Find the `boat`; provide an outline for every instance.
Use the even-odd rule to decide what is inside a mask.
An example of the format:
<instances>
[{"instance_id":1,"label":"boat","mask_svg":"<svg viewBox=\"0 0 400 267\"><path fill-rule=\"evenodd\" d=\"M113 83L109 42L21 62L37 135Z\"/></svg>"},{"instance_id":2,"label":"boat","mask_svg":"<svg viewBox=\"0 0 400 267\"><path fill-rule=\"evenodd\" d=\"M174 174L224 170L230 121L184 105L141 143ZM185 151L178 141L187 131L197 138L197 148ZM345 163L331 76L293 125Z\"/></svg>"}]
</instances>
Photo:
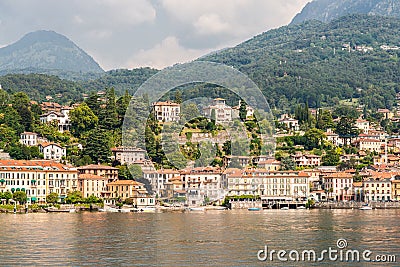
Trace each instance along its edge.
<instances>
[{"instance_id":1,"label":"boat","mask_svg":"<svg viewBox=\"0 0 400 267\"><path fill-rule=\"evenodd\" d=\"M76 212L76 209L74 208L70 208L60 209L53 207L47 207L49 208L45 208L43 209L47 212L57 212L72 213Z\"/></svg>"},{"instance_id":2,"label":"boat","mask_svg":"<svg viewBox=\"0 0 400 267\"><path fill-rule=\"evenodd\" d=\"M282 210L289 210L289 207L281 207L283 208L279 208Z\"/></svg>"},{"instance_id":3,"label":"boat","mask_svg":"<svg viewBox=\"0 0 400 267\"><path fill-rule=\"evenodd\" d=\"M258 207L251 207L247 209L250 211L259 211L262 209Z\"/></svg>"},{"instance_id":4,"label":"boat","mask_svg":"<svg viewBox=\"0 0 400 267\"><path fill-rule=\"evenodd\" d=\"M189 210L192 211L205 211L205 208L203 207L189 207Z\"/></svg>"},{"instance_id":5,"label":"boat","mask_svg":"<svg viewBox=\"0 0 400 267\"><path fill-rule=\"evenodd\" d=\"M367 204L368 205L364 205L358 209L362 210L372 210L373 208Z\"/></svg>"},{"instance_id":6,"label":"boat","mask_svg":"<svg viewBox=\"0 0 400 267\"><path fill-rule=\"evenodd\" d=\"M295 209L306 209L306 207L304 206L299 206Z\"/></svg>"}]
</instances>

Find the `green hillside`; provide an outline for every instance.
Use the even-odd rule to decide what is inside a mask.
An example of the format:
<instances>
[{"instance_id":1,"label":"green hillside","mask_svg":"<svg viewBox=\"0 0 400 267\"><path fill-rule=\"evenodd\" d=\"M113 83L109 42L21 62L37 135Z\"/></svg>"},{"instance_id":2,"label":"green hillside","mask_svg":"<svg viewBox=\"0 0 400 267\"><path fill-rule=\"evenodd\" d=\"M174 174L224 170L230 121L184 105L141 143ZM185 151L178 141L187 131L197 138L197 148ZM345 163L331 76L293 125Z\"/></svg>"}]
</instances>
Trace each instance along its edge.
<instances>
[{"instance_id":1,"label":"green hillside","mask_svg":"<svg viewBox=\"0 0 400 267\"><path fill-rule=\"evenodd\" d=\"M308 102L310 107L317 107L334 104L340 99L353 98L361 98L360 102L374 108L385 107L392 107L395 102L395 92L400 91L399 85L400 79L399 50L384 50L380 46L387 45L394 49L396 45L400 45L400 19L361 15L351 15L326 23L311 21L298 25L287 26L261 34L237 46L203 58L203 59L222 63L233 66L247 74L256 82L268 99L271 105L281 109L285 109L297 102ZM357 46L359 50L363 48L367 51L357 51ZM350 43L350 48L345 47Z\"/></svg>"}]
</instances>

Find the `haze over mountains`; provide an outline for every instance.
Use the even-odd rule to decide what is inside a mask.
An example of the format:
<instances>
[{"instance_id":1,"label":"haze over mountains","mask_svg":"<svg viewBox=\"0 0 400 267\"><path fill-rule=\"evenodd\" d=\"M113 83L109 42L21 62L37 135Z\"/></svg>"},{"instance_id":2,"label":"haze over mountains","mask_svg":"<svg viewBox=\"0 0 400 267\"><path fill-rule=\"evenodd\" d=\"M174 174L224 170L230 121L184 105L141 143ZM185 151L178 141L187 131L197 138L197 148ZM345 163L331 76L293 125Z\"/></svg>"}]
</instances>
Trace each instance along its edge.
<instances>
[{"instance_id":1,"label":"haze over mountains","mask_svg":"<svg viewBox=\"0 0 400 267\"><path fill-rule=\"evenodd\" d=\"M292 24L298 24L308 20L318 20L323 22L327 22L345 15L354 14L361 14L376 15L392 17L400 17L400 0L314 0L306 5L300 13L295 16L291 23Z\"/></svg>"},{"instance_id":2,"label":"haze over mountains","mask_svg":"<svg viewBox=\"0 0 400 267\"><path fill-rule=\"evenodd\" d=\"M0 73L47 73L51 74L74 73L103 73L104 71L95 60L66 37L53 31L47 31L41 30L34 32L28 33L18 41L0 49Z\"/></svg>"},{"instance_id":3,"label":"haze over mountains","mask_svg":"<svg viewBox=\"0 0 400 267\"><path fill-rule=\"evenodd\" d=\"M298 103L308 103L310 107L316 107L332 105L342 99L359 98L361 103L371 107L392 107L395 102L396 92L400 92L400 19L374 15L349 15L335 19L330 19L352 10L356 13L370 13L385 10L386 14L397 14L398 1L381 0L349 1L345 0L335 1L316 0L302 10L303 19L310 18L311 20L298 24L296 23L260 34L234 47L221 50L202 57L198 60L209 60L233 66L245 73L258 85L268 99L271 106L283 110L294 106ZM83 93L103 90L108 87L114 87L119 95L128 90L131 94L147 79L156 73L156 69L146 68L130 70L116 70L104 72L94 60L65 37L53 32L40 31L29 34L16 43L0 50L0 71L12 73L20 73L22 69L38 73L56 74L62 78L69 77L58 74L56 71L77 73L81 81L72 82L59 79L50 79L45 76L7 75L0 78L0 82L5 90L11 93L19 90L24 91L35 100L44 100L46 95L55 95L62 92L63 97L58 101L78 100ZM323 16L328 22L319 21L310 10L318 4L322 8L329 8L328 16ZM86 73L98 73L99 77L84 80ZM299 15L294 20L301 20ZM27 87L27 83L34 84Z\"/></svg>"}]
</instances>

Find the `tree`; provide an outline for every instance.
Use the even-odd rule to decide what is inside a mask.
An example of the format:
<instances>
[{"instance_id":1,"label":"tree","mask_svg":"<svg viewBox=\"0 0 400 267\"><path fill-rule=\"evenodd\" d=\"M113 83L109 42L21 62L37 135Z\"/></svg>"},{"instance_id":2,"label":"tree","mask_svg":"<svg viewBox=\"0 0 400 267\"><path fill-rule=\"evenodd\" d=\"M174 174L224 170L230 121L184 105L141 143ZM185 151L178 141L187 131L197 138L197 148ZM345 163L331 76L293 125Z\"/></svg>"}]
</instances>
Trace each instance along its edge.
<instances>
[{"instance_id":1,"label":"tree","mask_svg":"<svg viewBox=\"0 0 400 267\"><path fill-rule=\"evenodd\" d=\"M89 155L93 162L98 163L110 162L111 152L111 145L110 138L108 134L105 130L101 129L96 129L92 131L91 132L86 140L86 144L83 150L83 155Z\"/></svg>"},{"instance_id":2,"label":"tree","mask_svg":"<svg viewBox=\"0 0 400 267\"><path fill-rule=\"evenodd\" d=\"M355 120L354 118L343 116L345 117L341 117L339 122L336 127L336 131L335 131L339 136L339 137L344 139L345 141L345 145L347 145L348 143L349 138L351 143L351 138L352 138L358 135L359 132L357 128L355 127L354 126Z\"/></svg>"},{"instance_id":3,"label":"tree","mask_svg":"<svg viewBox=\"0 0 400 267\"><path fill-rule=\"evenodd\" d=\"M181 104L183 102L182 95L181 91L179 90L178 89L175 93L175 102L179 104Z\"/></svg>"},{"instance_id":4,"label":"tree","mask_svg":"<svg viewBox=\"0 0 400 267\"><path fill-rule=\"evenodd\" d=\"M313 128L308 130L307 130L304 135L305 144L305 149L307 150L311 150L315 148L321 149L321 146L322 148L324 138L326 137L323 131L315 128Z\"/></svg>"},{"instance_id":5,"label":"tree","mask_svg":"<svg viewBox=\"0 0 400 267\"><path fill-rule=\"evenodd\" d=\"M24 130L27 131L32 131L32 127L33 117L32 113L29 109L28 106L23 106L18 109L18 112L20 116L20 124L24 126Z\"/></svg>"},{"instance_id":6,"label":"tree","mask_svg":"<svg viewBox=\"0 0 400 267\"><path fill-rule=\"evenodd\" d=\"M92 194L93 195L90 195L87 199L86 197L85 202L90 204L93 203L99 203L103 201L101 199L97 197Z\"/></svg>"},{"instance_id":7,"label":"tree","mask_svg":"<svg viewBox=\"0 0 400 267\"><path fill-rule=\"evenodd\" d=\"M114 88L110 88L106 90L106 101L105 108L103 105L100 109L98 117L100 122L99 126L107 130L114 130L117 125L118 127L119 123L116 102L115 92Z\"/></svg>"},{"instance_id":8,"label":"tree","mask_svg":"<svg viewBox=\"0 0 400 267\"><path fill-rule=\"evenodd\" d=\"M23 191L16 191L15 193L14 191L12 198L16 201L17 201L21 204L25 204L27 200L27 196L25 192Z\"/></svg>"},{"instance_id":9,"label":"tree","mask_svg":"<svg viewBox=\"0 0 400 267\"><path fill-rule=\"evenodd\" d=\"M141 166L136 164L131 164L133 165L129 165L128 168L130 172L134 179L136 178L140 178L143 177L143 172Z\"/></svg>"},{"instance_id":10,"label":"tree","mask_svg":"<svg viewBox=\"0 0 400 267\"><path fill-rule=\"evenodd\" d=\"M98 118L93 112L89 106L85 103L83 103L76 108L70 111L69 116L70 116L71 126L71 131L74 136L79 137L80 137L97 126L98 122Z\"/></svg>"},{"instance_id":11,"label":"tree","mask_svg":"<svg viewBox=\"0 0 400 267\"><path fill-rule=\"evenodd\" d=\"M182 104L181 107L181 116L184 120L185 121L189 121L195 118L197 118L201 116L200 112L196 104L194 103L189 103L187 104Z\"/></svg>"},{"instance_id":12,"label":"tree","mask_svg":"<svg viewBox=\"0 0 400 267\"><path fill-rule=\"evenodd\" d=\"M295 170L296 166L296 165L292 157L288 156L289 157L285 157L281 159L281 169L284 170Z\"/></svg>"},{"instance_id":13,"label":"tree","mask_svg":"<svg viewBox=\"0 0 400 267\"><path fill-rule=\"evenodd\" d=\"M82 193L79 191L71 191L67 193L67 197L65 198L65 202L69 204L71 204L82 203L83 201Z\"/></svg>"},{"instance_id":14,"label":"tree","mask_svg":"<svg viewBox=\"0 0 400 267\"><path fill-rule=\"evenodd\" d=\"M241 100L240 102L239 113L239 118L243 121L245 121L247 117L247 105L245 101Z\"/></svg>"},{"instance_id":15,"label":"tree","mask_svg":"<svg viewBox=\"0 0 400 267\"><path fill-rule=\"evenodd\" d=\"M325 155L322 157L322 161L324 166L337 166L340 162L340 158L341 152L340 154L340 149L331 149L327 150Z\"/></svg>"},{"instance_id":16,"label":"tree","mask_svg":"<svg viewBox=\"0 0 400 267\"><path fill-rule=\"evenodd\" d=\"M46 196L46 202L49 203L54 204L58 202L58 194L54 192L50 193L50 194Z\"/></svg>"},{"instance_id":17,"label":"tree","mask_svg":"<svg viewBox=\"0 0 400 267\"><path fill-rule=\"evenodd\" d=\"M216 122L216 113L215 109L212 109L211 112L211 121L214 125Z\"/></svg>"},{"instance_id":18,"label":"tree","mask_svg":"<svg viewBox=\"0 0 400 267\"><path fill-rule=\"evenodd\" d=\"M2 198L6 199L7 204L8 203L10 199L14 198L13 197L13 195L10 191L6 191L5 193L4 191Z\"/></svg>"}]
</instances>

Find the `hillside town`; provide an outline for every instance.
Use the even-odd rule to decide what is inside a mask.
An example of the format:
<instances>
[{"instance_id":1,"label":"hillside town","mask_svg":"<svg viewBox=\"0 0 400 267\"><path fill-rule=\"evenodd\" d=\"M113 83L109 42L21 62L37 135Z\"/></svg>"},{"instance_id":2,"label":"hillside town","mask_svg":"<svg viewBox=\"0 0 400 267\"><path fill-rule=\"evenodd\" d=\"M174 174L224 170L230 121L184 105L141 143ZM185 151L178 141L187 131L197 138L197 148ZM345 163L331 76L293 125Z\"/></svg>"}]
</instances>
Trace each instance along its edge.
<instances>
[{"instance_id":1,"label":"hillside town","mask_svg":"<svg viewBox=\"0 0 400 267\"><path fill-rule=\"evenodd\" d=\"M277 146L275 155L258 155L234 156L224 153L219 161L211 166L188 166L182 169L157 167L143 148L118 146L110 148L109 163L93 162L77 166L68 160L71 149L48 139L39 133L25 131L21 133L19 142L25 147L37 147L40 154L39 158L27 160L12 159L8 153L2 152L0 163L0 192L4 204L15 194L26 194L25 202L29 204L70 203L77 192L81 200L90 199L108 206L129 205L138 209L159 206L197 207L207 205L224 205L234 208L248 208L250 204L265 208L278 208L284 205L291 207L301 205L313 206L323 202L396 202L400 200L400 137L391 135L381 126L383 121L398 122L397 110L379 109L374 112L376 119L367 118L361 107L342 106L345 116L333 118L331 113L339 113L333 109L313 110L303 105L296 108L295 114L281 114L275 122ZM224 98L216 98L199 113L217 124L242 118L245 122L253 119L254 110L240 102L237 106L229 106ZM54 102L41 102L40 106L42 113L39 117L41 124L53 125L59 133L68 133L72 127L70 113L81 105L63 106ZM181 104L173 101L152 102L152 114L160 126L181 120ZM83 149L82 143L74 143L73 147L78 151ZM136 170L128 180L123 172L132 172L132 166ZM349 111L358 116L349 119ZM98 101L105 102L99 95ZM318 123L325 126L317 128Z\"/></svg>"}]
</instances>

